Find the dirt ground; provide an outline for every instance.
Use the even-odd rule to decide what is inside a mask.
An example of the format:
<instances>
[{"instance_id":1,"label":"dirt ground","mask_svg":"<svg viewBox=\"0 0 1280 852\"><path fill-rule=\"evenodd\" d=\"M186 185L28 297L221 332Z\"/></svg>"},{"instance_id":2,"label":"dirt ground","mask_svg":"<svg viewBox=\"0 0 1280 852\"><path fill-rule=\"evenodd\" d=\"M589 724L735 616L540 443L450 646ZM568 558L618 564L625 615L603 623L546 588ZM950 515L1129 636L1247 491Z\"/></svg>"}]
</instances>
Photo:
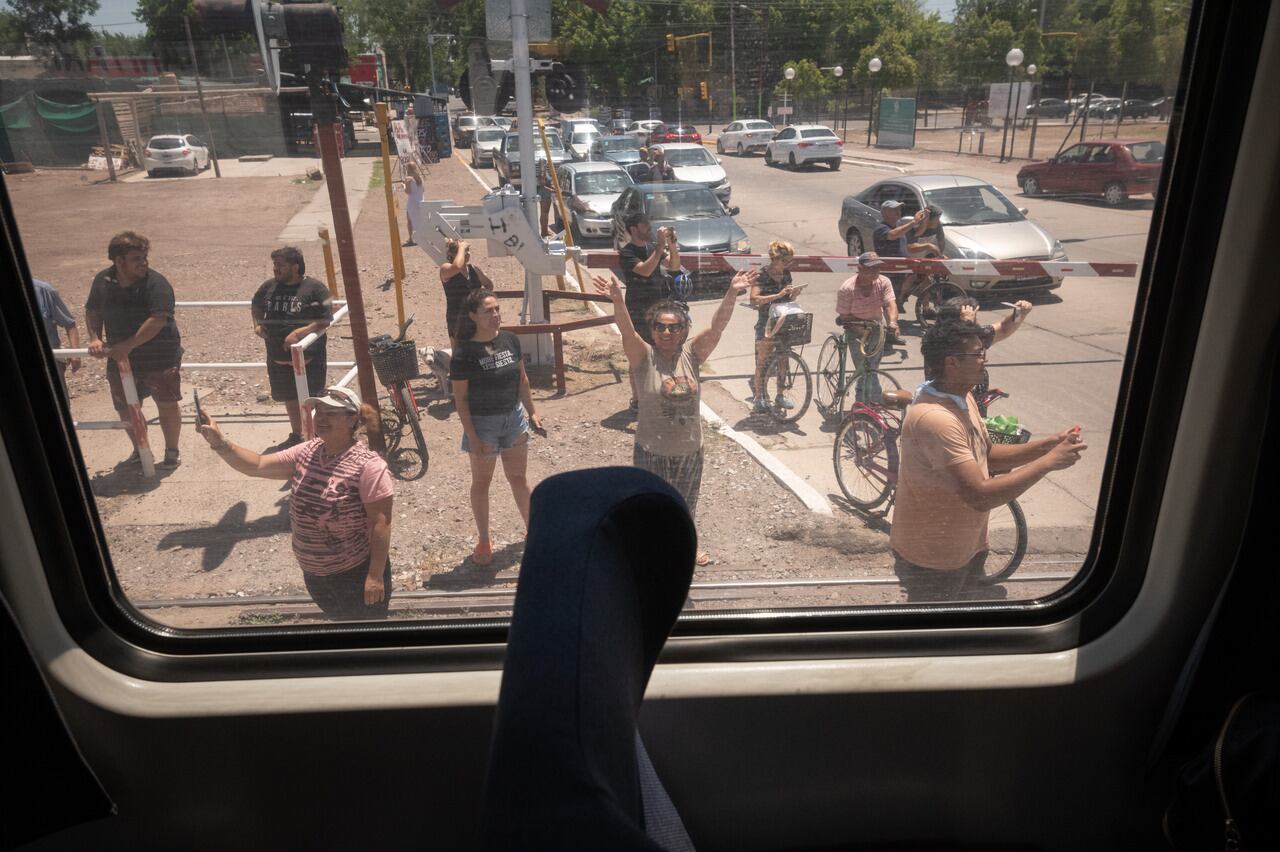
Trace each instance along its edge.
<instances>
[{"instance_id":1,"label":"dirt ground","mask_svg":"<svg viewBox=\"0 0 1280 852\"><path fill-rule=\"evenodd\" d=\"M175 627L255 623L254 607L158 608L163 602L283 596L305 600L305 587L288 545L287 490L282 483L244 478L219 463L188 424L181 440L183 466L150 482L120 464L129 449L125 436L112 432L79 433L117 574L129 599ZM152 239L151 264L173 283L179 300L248 299L270 272L269 254L286 222L324 186L294 177L105 184L92 172L56 171L6 177L33 273L53 282L75 314L80 315L92 275L106 265L105 248L111 234L129 227ZM707 459L697 522L702 546L715 560L695 576L695 582L891 576L886 534L853 514L816 517L733 442L707 429ZM513 587L522 551L522 523L500 474L492 487L495 559L484 568L469 559L476 535L467 499L469 472L451 402L430 401L423 424L431 451L430 472L417 482L397 482L392 547L396 612L438 614L413 607L434 594ZM606 327L567 334L568 393L558 397L548 381L534 391L550 437L533 439L529 469L531 482L573 468L630 464L634 437L625 367L616 336ZM264 373L184 371L184 395L197 384L203 402L237 443L272 445L288 433L283 408L270 402ZM366 196L354 233L371 334L394 329L395 311L386 207L380 188ZM187 310L178 313L186 362L261 361L260 342L253 336L247 310ZM695 590L694 601L735 606L801 606L866 604L901 600L896 583L769 589L747 595ZM405 299L418 344L447 345L438 273L424 251L407 248ZM100 363L89 363L68 384L76 419L112 417ZM476 204L483 193L480 185L456 158L429 169L427 196ZM482 242L472 252L499 289L521 287L521 270L512 258L489 258ZM330 361L352 358L343 326L328 348ZM311 274L324 275L318 242L301 243ZM518 303L503 302L506 322L516 322ZM583 311L567 301L556 312ZM152 446L161 439L152 419Z\"/></svg>"}]
</instances>

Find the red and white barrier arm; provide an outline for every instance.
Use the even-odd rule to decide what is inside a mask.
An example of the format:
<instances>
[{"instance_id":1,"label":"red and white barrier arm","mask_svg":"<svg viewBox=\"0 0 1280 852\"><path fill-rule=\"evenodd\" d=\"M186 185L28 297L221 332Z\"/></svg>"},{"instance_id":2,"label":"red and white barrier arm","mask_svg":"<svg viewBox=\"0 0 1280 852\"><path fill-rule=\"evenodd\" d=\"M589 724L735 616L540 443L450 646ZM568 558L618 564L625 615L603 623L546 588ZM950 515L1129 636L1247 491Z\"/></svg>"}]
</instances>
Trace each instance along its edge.
<instances>
[{"instance_id":1,"label":"red and white barrier arm","mask_svg":"<svg viewBox=\"0 0 1280 852\"><path fill-rule=\"evenodd\" d=\"M327 332L327 328L317 332L313 332L291 346L291 359L294 372L297 399L299 403L311 396L305 370L305 350ZM303 430L303 437L308 440L314 437L314 431L311 416L304 410L301 415ZM346 318L349 308L344 304L333 316L329 328Z\"/></svg>"},{"instance_id":2,"label":"red and white barrier arm","mask_svg":"<svg viewBox=\"0 0 1280 852\"><path fill-rule=\"evenodd\" d=\"M913 272L923 275L942 274L969 277L1010 278L1061 277L1134 277L1137 273L1137 263L1120 263L1052 261L883 258L880 273ZM767 256L680 252L681 263L687 270L707 272L733 272L764 267L770 262ZM831 273L852 274L857 272L857 258L840 256L796 256L790 272ZM586 264L589 268L619 269L618 253L606 251L587 253Z\"/></svg>"},{"instance_id":3,"label":"red and white barrier arm","mask_svg":"<svg viewBox=\"0 0 1280 852\"><path fill-rule=\"evenodd\" d=\"M148 478L154 476L154 459L148 443L146 421L141 409L140 401L127 357L116 361L127 405L126 415L134 441L139 453L143 475Z\"/></svg>"}]
</instances>

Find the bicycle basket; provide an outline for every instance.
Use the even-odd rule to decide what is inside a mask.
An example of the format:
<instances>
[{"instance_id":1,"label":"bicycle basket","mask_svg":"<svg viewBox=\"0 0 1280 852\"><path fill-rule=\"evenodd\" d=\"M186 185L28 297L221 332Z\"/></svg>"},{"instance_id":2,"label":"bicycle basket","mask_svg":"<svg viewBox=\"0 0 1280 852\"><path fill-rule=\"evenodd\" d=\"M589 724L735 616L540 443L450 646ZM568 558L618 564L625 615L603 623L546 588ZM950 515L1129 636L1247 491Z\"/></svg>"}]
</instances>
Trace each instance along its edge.
<instances>
[{"instance_id":1,"label":"bicycle basket","mask_svg":"<svg viewBox=\"0 0 1280 852\"><path fill-rule=\"evenodd\" d=\"M805 345L811 342L812 336L813 313L794 313L788 315L782 320L781 327L776 330L773 336L774 340L793 346Z\"/></svg>"},{"instance_id":2,"label":"bicycle basket","mask_svg":"<svg viewBox=\"0 0 1280 852\"><path fill-rule=\"evenodd\" d=\"M419 377L420 373L418 357L414 341L407 340L396 344L380 347L370 347L370 356L379 380L384 385L398 384Z\"/></svg>"},{"instance_id":3,"label":"bicycle basket","mask_svg":"<svg viewBox=\"0 0 1280 852\"><path fill-rule=\"evenodd\" d=\"M999 432L988 427L988 433L993 444L1023 444L1029 442L1032 433L1024 427L1019 426L1016 432L1012 433Z\"/></svg>"}]
</instances>

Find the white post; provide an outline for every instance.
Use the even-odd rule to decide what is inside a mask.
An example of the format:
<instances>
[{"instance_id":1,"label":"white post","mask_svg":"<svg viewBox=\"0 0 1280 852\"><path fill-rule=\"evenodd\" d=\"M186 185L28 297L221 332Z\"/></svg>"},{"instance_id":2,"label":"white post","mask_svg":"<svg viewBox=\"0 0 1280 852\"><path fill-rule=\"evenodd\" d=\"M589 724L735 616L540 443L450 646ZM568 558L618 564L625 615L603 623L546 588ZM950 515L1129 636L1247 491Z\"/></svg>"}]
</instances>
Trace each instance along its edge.
<instances>
[{"instance_id":1,"label":"white post","mask_svg":"<svg viewBox=\"0 0 1280 852\"><path fill-rule=\"evenodd\" d=\"M144 477L151 478L155 472L153 455L149 447L146 420L142 413L140 403L130 365L127 357L116 361L127 405L126 414L139 456Z\"/></svg>"},{"instance_id":2,"label":"white post","mask_svg":"<svg viewBox=\"0 0 1280 852\"><path fill-rule=\"evenodd\" d=\"M531 69L528 46L528 21L526 0L511 0L512 62L516 94L521 178L521 193L526 215L535 233L541 234L538 213L536 163L536 151L534 147ZM540 323L548 321L544 314L541 275L525 271L525 294L521 317L522 323ZM551 359L551 348L547 343L547 335L536 335L534 349L531 354L533 363L549 363Z\"/></svg>"}]
</instances>

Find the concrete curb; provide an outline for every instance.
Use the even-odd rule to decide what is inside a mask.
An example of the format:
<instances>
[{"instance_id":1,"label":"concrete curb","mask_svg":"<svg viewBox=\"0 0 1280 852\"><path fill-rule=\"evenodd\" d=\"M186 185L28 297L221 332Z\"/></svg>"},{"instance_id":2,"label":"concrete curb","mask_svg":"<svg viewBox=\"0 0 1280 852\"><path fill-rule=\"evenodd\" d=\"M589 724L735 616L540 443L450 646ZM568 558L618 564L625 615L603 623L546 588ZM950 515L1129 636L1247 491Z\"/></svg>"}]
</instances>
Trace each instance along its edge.
<instances>
[{"instance_id":1,"label":"concrete curb","mask_svg":"<svg viewBox=\"0 0 1280 852\"><path fill-rule=\"evenodd\" d=\"M707 426L739 445L781 485L789 491L813 513L826 516L833 516L833 510L829 501L756 441L732 428L704 402L700 402L700 414ZM580 292L586 292L567 267L564 278L572 287ZM605 316L606 312L595 302L587 302L598 316ZM614 324L606 326L615 335L620 333Z\"/></svg>"}]
</instances>

